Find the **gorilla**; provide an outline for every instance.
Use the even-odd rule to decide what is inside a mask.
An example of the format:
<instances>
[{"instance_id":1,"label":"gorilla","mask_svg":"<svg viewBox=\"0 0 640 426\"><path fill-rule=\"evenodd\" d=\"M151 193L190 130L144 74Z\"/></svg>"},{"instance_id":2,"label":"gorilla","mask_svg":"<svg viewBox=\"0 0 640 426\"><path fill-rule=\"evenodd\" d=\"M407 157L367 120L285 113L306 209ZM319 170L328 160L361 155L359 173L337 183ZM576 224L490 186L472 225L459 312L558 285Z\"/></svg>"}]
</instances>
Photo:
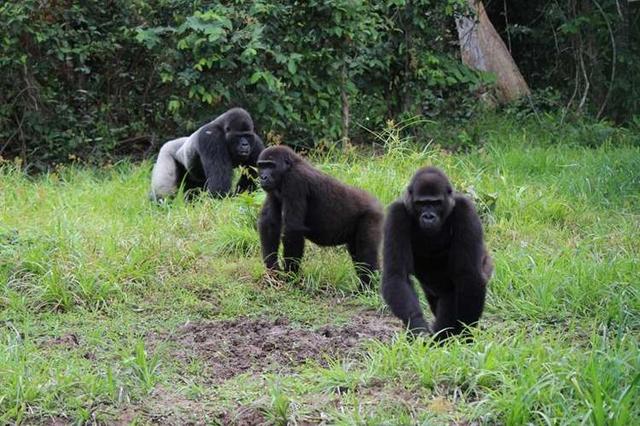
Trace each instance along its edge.
<instances>
[{"instance_id":1,"label":"gorilla","mask_svg":"<svg viewBox=\"0 0 640 426\"><path fill-rule=\"evenodd\" d=\"M335 246L345 244L357 270L361 289L371 288L371 274L378 269L378 256L382 233L383 211L378 200L364 191L344 184L315 168L286 146L274 146L264 150L258 158L259 182L267 194L258 223L264 263L269 270L278 270L278 250L281 238L283 243L284 269L288 272L297 272L304 250L305 238L321 246Z\"/></svg>"},{"instance_id":2,"label":"gorilla","mask_svg":"<svg viewBox=\"0 0 640 426\"><path fill-rule=\"evenodd\" d=\"M224 196L230 193L233 174L233 169L239 166L245 166L249 169L241 177L237 185L236 193L255 188L254 180L258 174L255 169L257 157L264 148L262 140L255 134L252 119L248 112L240 108L232 108L211 122L203 126L188 137L183 137L166 142L160 150L152 175L150 199L158 201L176 194L179 185L184 184L185 190L196 189L205 189L215 196Z\"/></svg>"},{"instance_id":3,"label":"gorilla","mask_svg":"<svg viewBox=\"0 0 640 426\"><path fill-rule=\"evenodd\" d=\"M389 205L384 233L382 295L392 311L413 334L428 333L429 327L423 316L417 295L410 281L410 275L414 276L421 285L435 319L431 330L436 340L441 340L464 331L466 326L476 325L483 311L487 283L493 271L492 261L483 241L483 230L479 217L471 200L460 193L454 193L447 177L440 169L427 167L418 170L411 180L404 197Z\"/></svg>"}]
</instances>

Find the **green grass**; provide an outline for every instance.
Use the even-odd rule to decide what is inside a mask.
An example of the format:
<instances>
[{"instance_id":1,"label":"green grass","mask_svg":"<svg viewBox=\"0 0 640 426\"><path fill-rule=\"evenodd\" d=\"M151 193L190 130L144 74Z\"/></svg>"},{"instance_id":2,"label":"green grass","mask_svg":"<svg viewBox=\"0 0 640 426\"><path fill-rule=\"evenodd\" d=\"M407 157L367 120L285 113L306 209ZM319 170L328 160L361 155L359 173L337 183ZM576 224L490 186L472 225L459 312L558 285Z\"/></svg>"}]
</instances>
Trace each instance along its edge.
<instances>
[{"instance_id":1,"label":"green grass","mask_svg":"<svg viewBox=\"0 0 640 426\"><path fill-rule=\"evenodd\" d=\"M345 249L322 249L308 245L301 278L294 283L274 283L264 278L255 224L263 193L222 200L201 199L158 206L147 202L150 164L120 164L98 171L73 166L31 179L7 164L0 169L0 423L46 424L53 421L75 423L126 420L139 423L161 422L166 411L215 423L220 410L254 410L274 424L324 421L333 424L446 424L478 421L483 424L571 424L626 425L640 422L640 266L640 151L637 134L622 131L622 136L589 144L587 131L567 127L562 145L543 128L504 122L476 129L479 147L455 154L432 145L424 149L401 140L393 129L380 134L385 146L374 154L357 149L313 154L313 162L330 174L374 193L385 205L399 196L417 165L435 164L445 169L458 189L474 196L485 225L487 242L496 264L481 328L470 345L454 341L440 348L423 341L409 342L402 332L390 343L371 342L359 352L331 358L326 366L312 361L292 370L240 375L215 385L203 379L207 364L196 356L186 363L173 357L171 342L149 344L150 335L170 334L189 321L230 319L238 317L285 317L302 330L343 323L362 307L386 310L377 293L356 294L357 281Z\"/></svg>"}]
</instances>

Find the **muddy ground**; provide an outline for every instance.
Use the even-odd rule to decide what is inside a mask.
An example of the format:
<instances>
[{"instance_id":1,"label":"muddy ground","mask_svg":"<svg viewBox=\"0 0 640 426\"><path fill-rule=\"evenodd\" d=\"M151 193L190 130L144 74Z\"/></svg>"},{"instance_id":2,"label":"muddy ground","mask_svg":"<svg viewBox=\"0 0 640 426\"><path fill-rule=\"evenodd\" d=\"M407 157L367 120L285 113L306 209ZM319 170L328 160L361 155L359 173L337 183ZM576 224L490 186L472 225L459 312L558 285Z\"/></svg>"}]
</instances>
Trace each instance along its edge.
<instances>
[{"instance_id":1,"label":"muddy ground","mask_svg":"<svg viewBox=\"0 0 640 426\"><path fill-rule=\"evenodd\" d=\"M284 317L276 318L250 318L244 317L220 321L200 321L190 322L172 332L147 335L146 344L151 353L160 345L168 344L170 355L186 365L195 359L202 361L206 368L200 380L205 384L216 385L243 373L259 375L270 371L286 373L311 360L327 366L328 359L355 357L357 352L367 340L389 341L401 328L401 324L394 318L371 311L360 311L343 325L326 325L314 328L308 328L292 323ZM134 418L157 424L188 424L261 425L272 424L260 407L260 402L225 409L214 407L210 403L190 401L168 389L157 386L147 400L121 413L118 424L128 424ZM305 424L318 424L317 420Z\"/></svg>"},{"instance_id":2,"label":"muddy ground","mask_svg":"<svg viewBox=\"0 0 640 426\"><path fill-rule=\"evenodd\" d=\"M240 374L247 373L258 376L268 372L289 373L306 362L311 361L327 366L329 359L354 359L361 351L365 342L373 339L386 342L401 329L401 323L393 317L370 310L357 311L344 325L326 325L318 327L308 327L290 322L287 318L243 317L222 321L204 320L190 322L172 331L148 334L145 339L146 348L152 354L163 345L169 356L185 366L197 359L203 366L203 374L197 378L202 385L215 386ZM172 425L193 424L258 425L273 424L262 409L269 401L255 401L248 405L239 405L229 408L217 407L214 401L190 400L175 390L158 384L148 397L129 406L117 414L110 424L127 425L131 423ZM56 338L44 340L41 344L75 350L81 345L77 335L70 333ZM59 426L69 424L65 418L45 418L43 424ZM337 403L338 395L325 401L315 401L320 405ZM320 417L300 424L312 424L325 423ZM88 353L84 356L91 359L94 354Z\"/></svg>"},{"instance_id":3,"label":"muddy ground","mask_svg":"<svg viewBox=\"0 0 640 426\"><path fill-rule=\"evenodd\" d=\"M222 321L200 321L188 323L168 335L149 335L148 345L152 348L163 342L170 343L172 356L181 361L188 362L197 357L206 363L206 380L211 383L219 383L244 372L259 373L270 371L285 371L311 360L326 366L327 358L346 357L365 341L371 339L388 341L392 335L400 330L400 323L391 317L381 315L373 311L361 311L345 324L340 326L327 325L316 328L305 328L292 324L284 317L274 319L241 317Z\"/></svg>"}]
</instances>

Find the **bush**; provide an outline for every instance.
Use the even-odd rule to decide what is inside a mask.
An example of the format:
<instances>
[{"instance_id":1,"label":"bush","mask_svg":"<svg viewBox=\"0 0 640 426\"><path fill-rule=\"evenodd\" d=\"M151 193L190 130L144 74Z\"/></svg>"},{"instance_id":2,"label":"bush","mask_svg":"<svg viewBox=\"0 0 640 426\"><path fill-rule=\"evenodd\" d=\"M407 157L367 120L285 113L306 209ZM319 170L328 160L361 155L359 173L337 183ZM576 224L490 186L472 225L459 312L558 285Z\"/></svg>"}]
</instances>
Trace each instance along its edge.
<instances>
[{"instance_id":1,"label":"bush","mask_svg":"<svg viewBox=\"0 0 640 426\"><path fill-rule=\"evenodd\" d=\"M483 77L463 67L457 57L451 14L457 0L436 3L426 0L370 2L352 0L296 2L239 1L213 2L173 0L143 1L114 0L107 8L103 1L91 0L83 2L51 1L45 9L38 0L11 1L0 4L0 19L7 27L0 48L0 138L4 141L0 155L17 156L36 165L56 161L79 158L103 161L114 155L146 152L173 136L183 135L232 106L243 106L250 110L266 139L285 139L288 143L313 145L323 140L332 142L344 136L359 139L368 134L361 129L380 127L386 118L438 113L446 107L442 99L465 95L471 87L484 81Z\"/></svg>"}]
</instances>

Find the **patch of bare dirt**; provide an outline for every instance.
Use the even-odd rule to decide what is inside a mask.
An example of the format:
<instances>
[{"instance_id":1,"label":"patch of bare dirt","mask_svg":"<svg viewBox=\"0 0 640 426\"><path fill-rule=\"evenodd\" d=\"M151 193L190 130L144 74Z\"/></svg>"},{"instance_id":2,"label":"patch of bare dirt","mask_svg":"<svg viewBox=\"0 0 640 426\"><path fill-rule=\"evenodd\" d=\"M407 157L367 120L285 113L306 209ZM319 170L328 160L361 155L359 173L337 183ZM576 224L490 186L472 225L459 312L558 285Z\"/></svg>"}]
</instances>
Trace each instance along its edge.
<instances>
[{"instance_id":1,"label":"patch of bare dirt","mask_svg":"<svg viewBox=\"0 0 640 426\"><path fill-rule=\"evenodd\" d=\"M185 425L203 426L211 423L214 418L208 412L203 402L190 400L179 394L162 386L157 386L150 394L138 401L127 407L116 416L113 420L108 423L118 426L126 426L132 424Z\"/></svg>"},{"instance_id":2,"label":"patch of bare dirt","mask_svg":"<svg viewBox=\"0 0 640 426\"><path fill-rule=\"evenodd\" d=\"M217 416L216 421L221 425L248 426L259 426L272 424L265 417L262 411L256 407L250 406L240 406L232 410L228 410L221 413Z\"/></svg>"},{"instance_id":3,"label":"patch of bare dirt","mask_svg":"<svg viewBox=\"0 0 640 426\"><path fill-rule=\"evenodd\" d=\"M63 347L71 349L80 346L80 342L78 336L74 333L69 333L61 336L51 338L43 342L41 346L48 347Z\"/></svg>"},{"instance_id":4,"label":"patch of bare dirt","mask_svg":"<svg viewBox=\"0 0 640 426\"><path fill-rule=\"evenodd\" d=\"M39 343L42 348L60 350L75 351L79 349L82 350L85 346L77 334L73 333L68 333L60 336L47 338ZM84 358L92 361L96 361L96 355L92 352L88 351L83 353Z\"/></svg>"},{"instance_id":5,"label":"patch of bare dirt","mask_svg":"<svg viewBox=\"0 0 640 426\"><path fill-rule=\"evenodd\" d=\"M244 372L263 372L275 368L295 367L308 361L314 360L325 366L327 357L344 357L368 339L388 341L392 335L400 329L398 321L388 316L383 316L373 311L362 311L351 319L347 324L341 326L327 325L314 329L301 328L290 323L286 318L271 319L242 317L230 320L216 321L200 321L187 324L169 335L161 336L149 336L148 341L149 347L154 347L161 341L172 341L177 347L173 354L176 358L185 362L195 358L205 360L208 366L207 377L214 382L224 381Z\"/></svg>"},{"instance_id":6,"label":"patch of bare dirt","mask_svg":"<svg viewBox=\"0 0 640 426\"><path fill-rule=\"evenodd\" d=\"M48 418L43 421L43 424L49 426L65 426L70 425L73 423L67 419L60 417L50 417L52 418Z\"/></svg>"}]
</instances>

